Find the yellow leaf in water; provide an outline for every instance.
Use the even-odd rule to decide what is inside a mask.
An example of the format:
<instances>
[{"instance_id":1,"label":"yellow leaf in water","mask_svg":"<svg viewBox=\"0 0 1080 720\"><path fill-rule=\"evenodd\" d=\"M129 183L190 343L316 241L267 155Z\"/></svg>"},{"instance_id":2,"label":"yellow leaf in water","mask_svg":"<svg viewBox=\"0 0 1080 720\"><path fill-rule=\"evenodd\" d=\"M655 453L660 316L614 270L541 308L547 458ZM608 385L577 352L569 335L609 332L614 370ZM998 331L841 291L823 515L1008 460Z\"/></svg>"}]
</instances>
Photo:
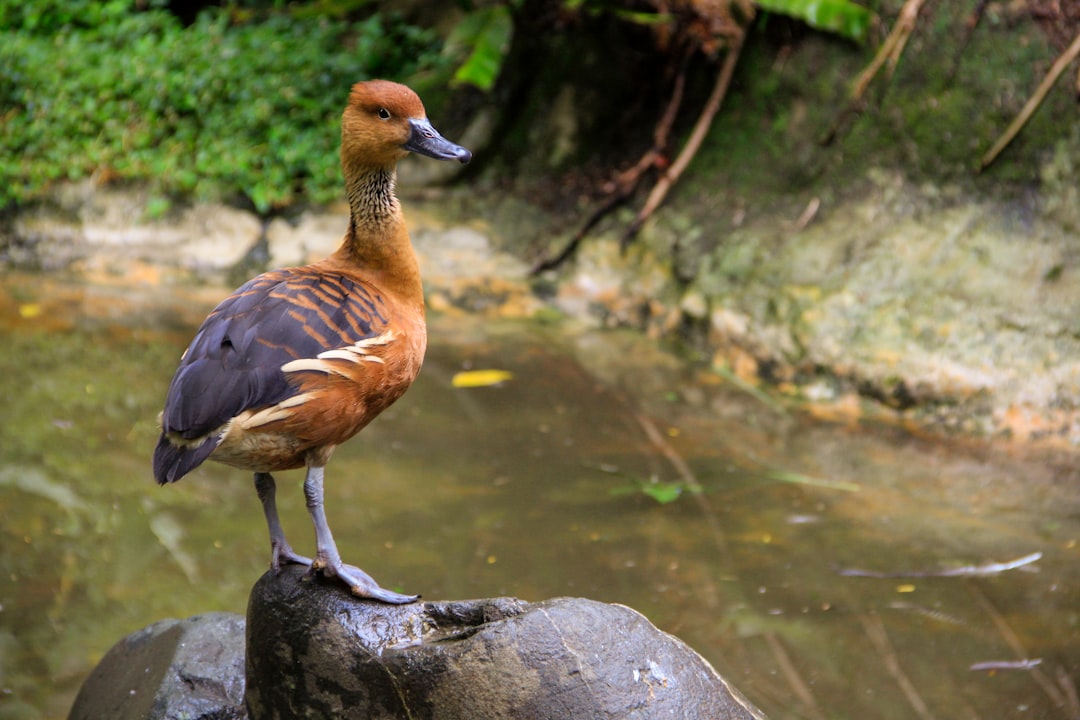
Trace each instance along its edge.
<instances>
[{"instance_id":1,"label":"yellow leaf in water","mask_svg":"<svg viewBox=\"0 0 1080 720\"><path fill-rule=\"evenodd\" d=\"M468 388L492 386L503 382L512 379L513 373L505 370L489 369L483 369L481 370L463 371L455 374L451 381L453 387L458 388Z\"/></svg>"},{"instance_id":2,"label":"yellow leaf in water","mask_svg":"<svg viewBox=\"0 0 1080 720\"><path fill-rule=\"evenodd\" d=\"M43 309L41 305L37 303L20 304L18 311L21 318L26 319L32 319L42 315Z\"/></svg>"}]
</instances>

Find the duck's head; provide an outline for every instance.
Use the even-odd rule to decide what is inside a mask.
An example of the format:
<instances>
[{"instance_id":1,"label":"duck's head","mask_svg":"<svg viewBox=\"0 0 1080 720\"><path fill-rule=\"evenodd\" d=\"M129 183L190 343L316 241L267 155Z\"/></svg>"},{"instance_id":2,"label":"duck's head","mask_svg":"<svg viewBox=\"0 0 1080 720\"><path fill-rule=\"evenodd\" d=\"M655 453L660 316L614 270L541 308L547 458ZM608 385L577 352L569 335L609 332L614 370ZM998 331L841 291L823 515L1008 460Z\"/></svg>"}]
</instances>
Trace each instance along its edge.
<instances>
[{"instance_id":1,"label":"duck's head","mask_svg":"<svg viewBox=\"0 0 1080 720\"><path fill-rule=\"evenodd\" d=\"M390 167L411 151L442 160L456 160L464 164L470 161L472 154L469 150L447 140L436 131L427 118L423 105L417 94L404 85L384 80L373 80L356 83L353 87L342 119L342 161L345 166Z\"/></svg>"}]
</instances>

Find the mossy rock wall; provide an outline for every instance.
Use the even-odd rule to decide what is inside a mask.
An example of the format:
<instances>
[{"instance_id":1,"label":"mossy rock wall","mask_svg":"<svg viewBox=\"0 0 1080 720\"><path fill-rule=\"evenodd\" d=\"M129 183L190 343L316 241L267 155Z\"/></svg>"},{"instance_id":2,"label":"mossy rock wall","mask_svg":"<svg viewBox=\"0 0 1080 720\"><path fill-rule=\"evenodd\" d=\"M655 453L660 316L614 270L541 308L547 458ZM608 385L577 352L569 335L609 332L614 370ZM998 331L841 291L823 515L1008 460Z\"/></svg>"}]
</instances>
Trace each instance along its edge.
<instances>
[{"instance_id":1,"label":"mossy rock wall","mask_svg":"<svg viewBox=\"0 0 1080 720\"><path fill-rule=\"evenodd\" d=\"M832 417L888 416L922 429L1080 443L1080 280L1079 113L1067 72L1003 155L980 173L980 159L1024 105L1061 50L1022 4L989 6L972 29L974 6L927 3L894 74L883 71L858 112L841 122L854 78L870 61L880 44L860 47L818 34L781 18L759 19L751 31L729 94L693 164L626 253L618 251L618 239L643 199L642 193L591 233L568 264L543 278L560 307L610 325L636 325L659 337L687 338L723 371L804 398ZM629 58L623 86L617 74L565 73L567 56L588 67L597 50L597 19L560 38L561 61L532 53L518 57L530 73L529 113L517 113L494 147L513 187L533 190L554 213L551 225L541 229L496 223L496 234L511 252L534 258L559 250L603 197L597 149L608 148L605 129L620 128L624 148L646 148L665 99L662 53L642 64L639 49L608 44L611 68ZM690 68L683 117L675 127L683 138L710 88L719 64L698 58ZM900 6L891 2L878 10L888 32ZM622 111L607 123L595 123L598 107ZM624 101L625 84L640 88L636 104ZM550 183L553 162L563 171L561 186Z\"/></svg>"}]
</instances>

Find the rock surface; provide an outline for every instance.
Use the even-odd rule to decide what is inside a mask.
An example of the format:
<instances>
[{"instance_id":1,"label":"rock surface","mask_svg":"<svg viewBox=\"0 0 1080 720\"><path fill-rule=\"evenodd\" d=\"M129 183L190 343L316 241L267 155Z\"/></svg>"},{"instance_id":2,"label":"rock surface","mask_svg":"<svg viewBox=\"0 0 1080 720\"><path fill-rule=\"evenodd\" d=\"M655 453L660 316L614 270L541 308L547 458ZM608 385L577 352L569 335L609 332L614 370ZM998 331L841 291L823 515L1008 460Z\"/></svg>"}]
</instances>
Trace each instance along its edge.
<instances>
[{"instance_id":1,"label":"rock surface","mask_svg":"<svg viewBox=\"0 0 1080 720\"><path fill-rule=\"evenodd\" d=\"M866 186L843 197L813 198L805 220L793 223L797 208L748 205L738 219L718 219L687 203L665 208L624 253L616 231L589 236L568 265L541 278L529 278L524 247L534 241L561 246L557 221L520 198L470 198L463 212L461 196L442 194L406 202L429 305L436 312L467 312L492 317L550 316L550 310L601 326L632 326L655 338L681 334L712 357L714 366L747 382L770 386L822 416L850 421L869 417L944 434L999 437L1073 449L1080 445L1080 334L1075 318L1080 296L1076 265L1077 233L1068 213L1076 191L1067 187L1052 209L997 203L951 190L919 187L888 171L868 171ZM0 264L80 273L90 281L150 285L198 280L218 283L222 291L257 272L260 259L275 267L312 261L335 250L348 219L342 207L310 209L290 219L274 218L264 229L256 216L218 204L181 208L158 220L147 220L147 192L82 186L61 186L51 200L22 210L0 228Z\"/></svg>"},{"instance_id":2,"label":"rock surface","mask_svg":"<svg viewBox=\"0 0 1080 720\"><path fill-rule=\"evenodd\" d=\"M252 591L248 612L247 703L253 718L467 718L474 720L553 718L597 719L694 718L751 720L765 717L729 686L706 661L677 638L659 631L640 614L626 607L570 597L529 604L512 598L389 606L357 599L332 583L301 581L303 570L292 566L277 575L265 574Z\"/></svg>"},{"instance_id":3,"label":"rock surface","mask_svg":"<svg viewBox=\"0 0 1080 720\"><path fill-rule=\"evenodd\" d=\"M69 720L240 720L248 717L244 707L244 617L231 613L207 613L183 620L169 619L159 621L122 639L108 651L84 683L69 714Z\"/></svg>"}]
</instances>

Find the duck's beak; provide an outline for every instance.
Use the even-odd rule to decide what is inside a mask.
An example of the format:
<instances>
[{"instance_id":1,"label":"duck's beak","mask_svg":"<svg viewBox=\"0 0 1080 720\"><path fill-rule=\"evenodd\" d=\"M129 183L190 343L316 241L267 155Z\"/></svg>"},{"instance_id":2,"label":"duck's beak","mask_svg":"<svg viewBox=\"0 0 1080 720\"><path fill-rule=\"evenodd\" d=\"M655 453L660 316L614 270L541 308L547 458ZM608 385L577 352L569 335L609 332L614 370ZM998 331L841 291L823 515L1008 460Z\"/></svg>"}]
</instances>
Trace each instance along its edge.
<instances>
[{"instance_id":1,"label":"duck's beak","mask_svg":"<svg viewBox=\"0 0 1080 720\"><path fill-rule=\"evenodd\" d=\"M426 118L424 119L409 119L411 133L403 148L407 150L441 160L457 160L463 164L467 163L471 160L472 154L469 150L447 140L437 132Z\"/></svg>"}]
</instances>

